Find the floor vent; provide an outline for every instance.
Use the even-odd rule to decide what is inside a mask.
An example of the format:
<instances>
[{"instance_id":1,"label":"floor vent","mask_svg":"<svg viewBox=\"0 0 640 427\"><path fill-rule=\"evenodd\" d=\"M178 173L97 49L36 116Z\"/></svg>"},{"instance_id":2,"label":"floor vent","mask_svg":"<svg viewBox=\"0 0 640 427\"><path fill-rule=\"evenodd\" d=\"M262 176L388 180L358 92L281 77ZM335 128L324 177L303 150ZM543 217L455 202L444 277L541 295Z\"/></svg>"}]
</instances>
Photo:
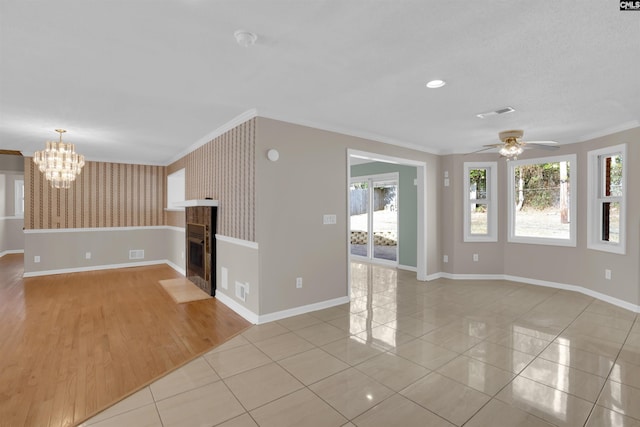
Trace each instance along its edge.
<instances>
[{"instance_id":1,"label":"floor vent","mask_svg":"<svg viewBox=\"0 0 640 427\"><path fill-rule=\"evenodd\" d=\"M144 259L144 250L130 250L129 253L129 259Z\"/></svg>"}]
</instances>

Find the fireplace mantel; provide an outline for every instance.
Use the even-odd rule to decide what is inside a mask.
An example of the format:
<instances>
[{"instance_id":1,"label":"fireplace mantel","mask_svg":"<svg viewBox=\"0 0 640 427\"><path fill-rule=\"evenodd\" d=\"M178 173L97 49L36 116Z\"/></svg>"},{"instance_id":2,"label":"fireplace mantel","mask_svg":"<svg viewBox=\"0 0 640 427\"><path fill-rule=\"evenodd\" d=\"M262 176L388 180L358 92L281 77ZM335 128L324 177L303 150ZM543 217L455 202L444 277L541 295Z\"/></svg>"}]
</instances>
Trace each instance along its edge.
<instances>
[{"instance_id":1,"label":"fireplace mantel","mask_svg":"<svg viewBox=\"0 0 640 427\"><path fill-rule=\"evenodd\" d=\"M181 207L193 207L202 206L215 207L219 206L219 200L203 199L195 199L193 200L188 200L174 203L174 206Z\"/></svg>"}]
</instances>

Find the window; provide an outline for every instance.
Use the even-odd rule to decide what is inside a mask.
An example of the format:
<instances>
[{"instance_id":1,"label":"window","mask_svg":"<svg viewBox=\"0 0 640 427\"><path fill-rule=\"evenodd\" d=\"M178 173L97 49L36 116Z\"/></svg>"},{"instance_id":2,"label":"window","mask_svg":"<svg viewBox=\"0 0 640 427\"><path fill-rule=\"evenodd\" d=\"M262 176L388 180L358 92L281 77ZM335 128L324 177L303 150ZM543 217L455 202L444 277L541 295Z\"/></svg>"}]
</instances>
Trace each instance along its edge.
<instances>
[{"instance_id":1,"label":"window","mask_svg":"<svg viewBox=\"0 0 640 427\"><path fill-rule=\"evenodd\" d=\"M577 166L576 155L568 155L536 159L516 160L508 162L509 185L509 229L508 242L568 246L576 246L576 172Z\"/></svg>"},{"instance_id":2,"label":"window","mask_svg":"<svg viewBox=\"0 0 640 427\"><path fill-rule=\"evenodd\" d=\"M598 250L622 254L625 254L625 204L626 188L625 184L626 172L625 162L626 154L626 145L622 144L588 152L588 175L589 179L587 220L588 224L588 248Z\"/></svg>"},{"instance_id":3,"label":"window","mask_svg":"<svg viewBox=\"0 0 640 427\"><path fill-rule=\"evenodd\" d=\"M464 242L497 242L497 162L478 162L472 163L464 162Z\"/></svg>"},{"instance_id":4,"label":"window","mask_svg":"<svg viewBox=\"0 0 640 427\"><path fill-rule=\"evenodd\" d=\"M24 180L15 180L15 184L14 197L15 195L14 210L15 216L20 217L24 217Z\"/></svg>"},{"instance_id":5,"label":"window","mask_svg":"<svg viewBox=\"0 0 640 427\"><path fill-rule=\"evenodd\" d=\"M181 169L167 176L167 209L174 210L184 210L184 207L176 206L176 203L185 201L185 169Z\"/></svg>"}]
</instances>

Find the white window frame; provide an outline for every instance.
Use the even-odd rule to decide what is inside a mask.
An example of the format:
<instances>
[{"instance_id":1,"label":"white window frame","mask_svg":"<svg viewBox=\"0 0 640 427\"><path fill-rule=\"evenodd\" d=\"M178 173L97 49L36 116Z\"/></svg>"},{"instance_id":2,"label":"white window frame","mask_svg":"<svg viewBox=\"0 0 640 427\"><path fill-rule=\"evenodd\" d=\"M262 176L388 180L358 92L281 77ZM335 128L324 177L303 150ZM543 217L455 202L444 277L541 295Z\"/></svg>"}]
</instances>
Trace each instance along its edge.
<instances>
[{"instance_id":1,"label":"white window frame","mask_svg":"<svg viewBox=\"0 0 640 427\"><path fill-rule=\"evenodd\" d=\"M628 161L626 144L621 144L590 151L588 153L588 196L587 219L587 247L590 249L619 254L626 254L626 211L627 177ZM604 178L601 158L619 154L622 159L622 195L618 197L613 196L605 197L600 196ZM620 203L619 243L602 240L602 204L607 201Z\"/></svg>"},{"instance_id":2,"label":"white window frame","mask_svg":"<svg viewBox=\"0 0 640 427\"><path fill-rule=\"evenodd\" d=\"M576 154L568 154L557 156L518 160L512 160L507 162L508 186L508 242L515 243L535 244L544 245L576 247L577 221L577 207L578 175L577 158ZM563 239L543 237L539 237L519 236L515 235L516 196L515 191L515 168L519 166L524 165L561 162L566 160L570 165L570 182L571 188L569 200L570 205L569 208L570 214L569 218L570 224L569 230L570 236L568 239Z\"/></svg>"},{"instance_id":3,"label":"white window frame","mask_svg":"<svg viewBox=\"0 0 640 427\"><path fill-rule=\"evenodd\" d=\"M14 215L17 217L24 217L24 179L18 179L14 181Z\"/></svg>"},{"instance_id":4,"label":"white window frame","mask_svg":"<svg viewBox=\"0 0 640 427\"><path fill-rule=\"evenodd\" d=\"M497 167L497 162L464 162L464 190L463 194L464 198L464 242L498 242L498 214ZM487 169L487 192L486 199L469 199L470 189L469 180L470 176L470 170ZM471 234L471 204L485 204L487 207L487 224L488 230L487 234Z\"/></svg>"},{"instance_id":5,"label":"white window frame","mask_svg":"<svg viewBox=\"0 0 640 427\"><path fill-rule=\"evenodd\" d=\"M185 207L177 206L176 203L183 203L185 200L185 169L183 168L167 176L167 210L185 211Z\"/></svg>"}]
</instances>

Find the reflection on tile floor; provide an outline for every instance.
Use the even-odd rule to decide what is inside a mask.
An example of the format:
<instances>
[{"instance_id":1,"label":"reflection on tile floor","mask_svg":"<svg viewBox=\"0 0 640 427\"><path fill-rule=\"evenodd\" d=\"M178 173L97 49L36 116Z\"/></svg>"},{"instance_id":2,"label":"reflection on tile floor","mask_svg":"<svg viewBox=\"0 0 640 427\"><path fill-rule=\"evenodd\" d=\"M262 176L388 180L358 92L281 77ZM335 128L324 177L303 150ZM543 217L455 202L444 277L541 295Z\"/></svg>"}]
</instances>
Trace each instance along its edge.
<instances>
[{"instance_id":1,"label":"reflection on tile floor","mask_svg":"<svg viewBox=\"0 0 640 427\"><path fill-rule=\"evenodd\" d=\"M355 426L495 426L640 426L640 321L634 313L577 293L504 281L455 281L442 279L418 283L414 273L361 263L352 263L352 303L254 327L117 404L82 425L99 426Z\"/></svg>"}]
</instances>

